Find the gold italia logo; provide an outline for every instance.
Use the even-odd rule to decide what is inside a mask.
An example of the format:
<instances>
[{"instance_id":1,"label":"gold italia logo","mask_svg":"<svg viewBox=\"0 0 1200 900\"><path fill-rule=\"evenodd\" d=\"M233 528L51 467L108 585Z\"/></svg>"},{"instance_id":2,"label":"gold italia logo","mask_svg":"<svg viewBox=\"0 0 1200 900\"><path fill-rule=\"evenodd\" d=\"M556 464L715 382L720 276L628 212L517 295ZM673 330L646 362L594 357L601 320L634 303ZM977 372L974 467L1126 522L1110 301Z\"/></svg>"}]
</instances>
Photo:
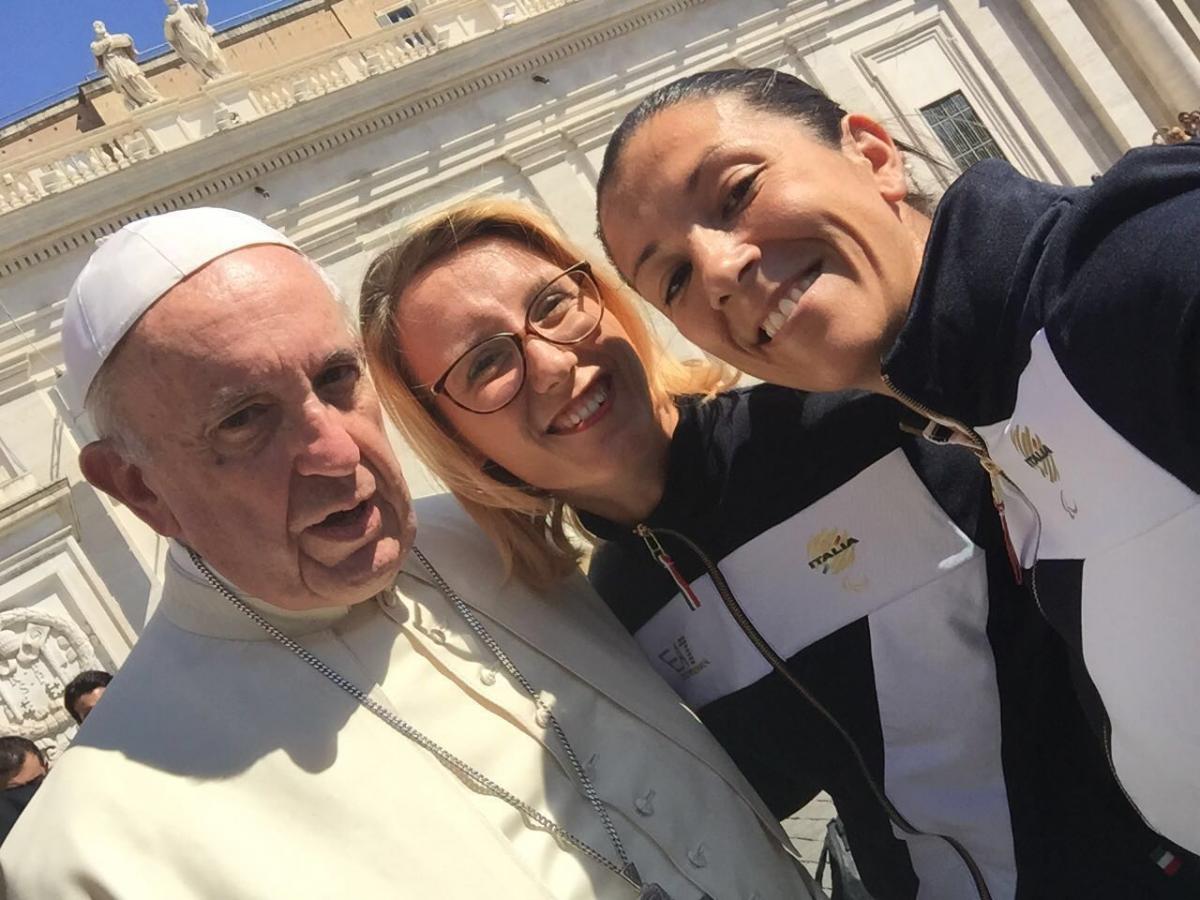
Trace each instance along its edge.
<instances>
[{"instance_id":1,"label":"gold italia logo","mask_svg":"<svg viewBox=\"0 0 1200 900\"><path fill-rule=\"evenodd\" d=\"M847 570L854 564L855 558L854 546L858 543L857 539L851 536L847 531L838 529L827 529L816 534L806 543L809 557L809 568L822 574L839 574Z\"/></svg>"},{"instance_id":2,"label":"gold italia logo","mask_svg":"<svg viewBox=\"0 0 1200 900\"><path fill-rule=\"evenodd\" d=\"M1027 465L1038 470L1042 476L1046 478L1052 483L1058 482L1060 477L1059 471L1051 448L1043 442L1037 434L1030 431L1029 427L1016 427L1011 433L1011 439L1016 449L1022 456Z\"/></svg>"}]
</instances>

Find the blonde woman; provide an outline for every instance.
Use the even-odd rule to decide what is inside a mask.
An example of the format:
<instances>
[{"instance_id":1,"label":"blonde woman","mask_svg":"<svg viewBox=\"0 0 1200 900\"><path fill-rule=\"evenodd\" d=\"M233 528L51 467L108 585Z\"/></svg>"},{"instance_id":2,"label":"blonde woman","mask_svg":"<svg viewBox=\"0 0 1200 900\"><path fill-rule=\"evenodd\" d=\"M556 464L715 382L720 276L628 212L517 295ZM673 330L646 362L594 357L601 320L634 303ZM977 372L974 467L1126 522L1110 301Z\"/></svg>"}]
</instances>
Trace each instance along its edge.
<instances>
[{"instance_id":1,"label":"blonde woman","mask_svg":"<svg viewBox=\"0 0 1200 900\"><path fill-rule=\"evenodd\" d=\"M834 796L863 878L876 898L1108 896L1125 852L1107 838L1111 809L1122 805L1069 687L1063 649L1012 578L985 479L972 458L901 433L894 401L861 393L817 396L768 385L732 392L725 372L707 364L683 365L665 356L639 315L636 301L602 265L568 242L540 211L503 200L477 200L434 215L373 261L362 289L361 318L368 361L386 408L418 453L491 535L518 579L544 586L574 570L581 556L567 535L572 516L599 542L588 572L593 584L667 681L690 703L778 816L788 815L824 788ZM1047 766L1066 747L1070 768Z\"/></svg>"},{"instance_id":2,"label":"blonde woman","mask_svg":"<svg viewBox=\"0 0 1200 900\"><path fill-rule=\"evenodd\" d=\"M584 259L537 210L515 203L494 198L455 208L413 231L403 246L382 254L370 267L363 287L361 322L367 351L388 412L415 450L494 540L514 575L532 585L547 586L578 567L583 552L568 536L571 514L566 495L580 491L589 476L574 472L563 490L536 490L497 462L488 449L497 423L515 421L526 400L502 411L473 413L455 402L452 391L431 391L432 381L414 390L408 355L400 348L409 333L427 335L418 342L437 355L452 342L465 352L479 326L474 281L490 282L494 255L515 246L547 263L546 269L567 270ZM641 480L653 482L664 463L671 429L677 418L675 397L713 394L732 385L737 376L732 370L707 363L683 364L666 355L655 341L634 301L605 266L595 266L585 276L604 295L604 310L595 334L587 342L612 357L606 364L621 372L622 384L615 387L608 406L623 408L621 433L637 445L621 449L607 443L579 468L593 467L595 479L607 482L599 503L607 499L609 478L623 482L647 512L654 502L652 484L643 491ZM426 274L430 263L455 253L460 242L474 244L479 266L472 265L443 307L402 311L393 302L393 286L414 284ZM559 452L552 441L534 442L524 450L535 456L539 451ZM520 332L523 325L516 316L507 330ZM569 333L564 352L580 345ZM536 410L544 417L548 407Z\"/></svg>"}]
</instances>

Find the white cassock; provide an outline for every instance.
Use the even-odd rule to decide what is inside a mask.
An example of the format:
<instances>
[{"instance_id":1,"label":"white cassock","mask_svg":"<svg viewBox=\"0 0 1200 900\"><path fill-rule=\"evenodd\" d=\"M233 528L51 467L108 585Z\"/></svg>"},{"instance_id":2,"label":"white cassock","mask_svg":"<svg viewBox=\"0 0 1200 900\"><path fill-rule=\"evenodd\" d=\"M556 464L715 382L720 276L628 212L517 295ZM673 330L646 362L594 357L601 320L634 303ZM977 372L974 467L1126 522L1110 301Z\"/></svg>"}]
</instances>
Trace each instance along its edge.
<instances>
[{"instance_id":1,"label":"white cassock","mask_svg":"<svg viewBox=\"0 0 1200 900\"><path fill-rule=\"evenodd\" d=\"M181 548L173 548L160 607L102 701L0 849L0 885L12 900L230 898L373 898L633 900L637 892L601 865L564 848L502 800L469 787L431 754L402 736L281 646L206 583ZM637 646L580 576L544 597L505 580L489 541L449 497L418 501L418 546L466 601L532 684L542 689L645 880L661 883L674 900L779 900L820 896L788 849L783 831L707 731L646 662ZM271 621L435 741L609 856L612 845L572 776L560 745L527 693L502 669L412 558L390 593L352 607L297 614L256 603Z\"/></svg>"}]
</instances>

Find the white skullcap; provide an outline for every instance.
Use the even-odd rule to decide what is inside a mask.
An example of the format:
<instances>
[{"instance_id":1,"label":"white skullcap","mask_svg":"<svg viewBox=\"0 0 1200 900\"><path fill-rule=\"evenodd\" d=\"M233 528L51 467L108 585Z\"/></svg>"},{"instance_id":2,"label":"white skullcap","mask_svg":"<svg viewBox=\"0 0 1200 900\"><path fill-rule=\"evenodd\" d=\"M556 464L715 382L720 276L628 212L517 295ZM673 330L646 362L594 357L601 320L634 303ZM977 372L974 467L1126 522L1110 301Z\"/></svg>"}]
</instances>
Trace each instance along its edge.
<instances>
[{"instance_id":1,"label":"white skullcap","mask_svg":"<svg viewBox=\"0 0 1200 900\"><path fill-rule=\"evenodd\" d=\"M89 388L106 359L126 333L149 308L176 284L218 257L251 245L276 244L300 251L285 235L250 216L220 208L192 208L145 218L126 225L98 246L71 288L66 301L62 327L62 345L66 371L59 388L74 414L82 413Z\"/></svg>"}]
</instances>

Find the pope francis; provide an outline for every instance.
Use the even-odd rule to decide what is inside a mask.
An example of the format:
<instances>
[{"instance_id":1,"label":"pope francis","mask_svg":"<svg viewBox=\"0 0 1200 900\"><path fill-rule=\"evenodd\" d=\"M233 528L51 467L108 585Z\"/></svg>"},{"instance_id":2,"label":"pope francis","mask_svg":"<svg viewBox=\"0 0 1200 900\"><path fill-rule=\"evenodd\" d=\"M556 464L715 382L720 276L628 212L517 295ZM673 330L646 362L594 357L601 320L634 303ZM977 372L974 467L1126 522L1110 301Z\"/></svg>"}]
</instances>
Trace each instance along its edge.
<instances>
[{"instance_id":1,"label":"pope francis","mask_svg":"<svg viewBox=\"0 0 1200 900\"><path fill-rule=\"evenodd\" d=\"M96 250L70 292L63 320L64 394L74 410L86 410L100 437L79 455L85 477L172 541L161 602L126 664L0 850L0 894L19 900L227 898L513 898L672 898L676 900L820 897L770 814L701 725L666 686L581 578L545 597L506 581L489 542L449 499L411 503L354 339L327 277L281 234L237 212L194 208L128 224Z\"/></svg>"}]
</instances>

